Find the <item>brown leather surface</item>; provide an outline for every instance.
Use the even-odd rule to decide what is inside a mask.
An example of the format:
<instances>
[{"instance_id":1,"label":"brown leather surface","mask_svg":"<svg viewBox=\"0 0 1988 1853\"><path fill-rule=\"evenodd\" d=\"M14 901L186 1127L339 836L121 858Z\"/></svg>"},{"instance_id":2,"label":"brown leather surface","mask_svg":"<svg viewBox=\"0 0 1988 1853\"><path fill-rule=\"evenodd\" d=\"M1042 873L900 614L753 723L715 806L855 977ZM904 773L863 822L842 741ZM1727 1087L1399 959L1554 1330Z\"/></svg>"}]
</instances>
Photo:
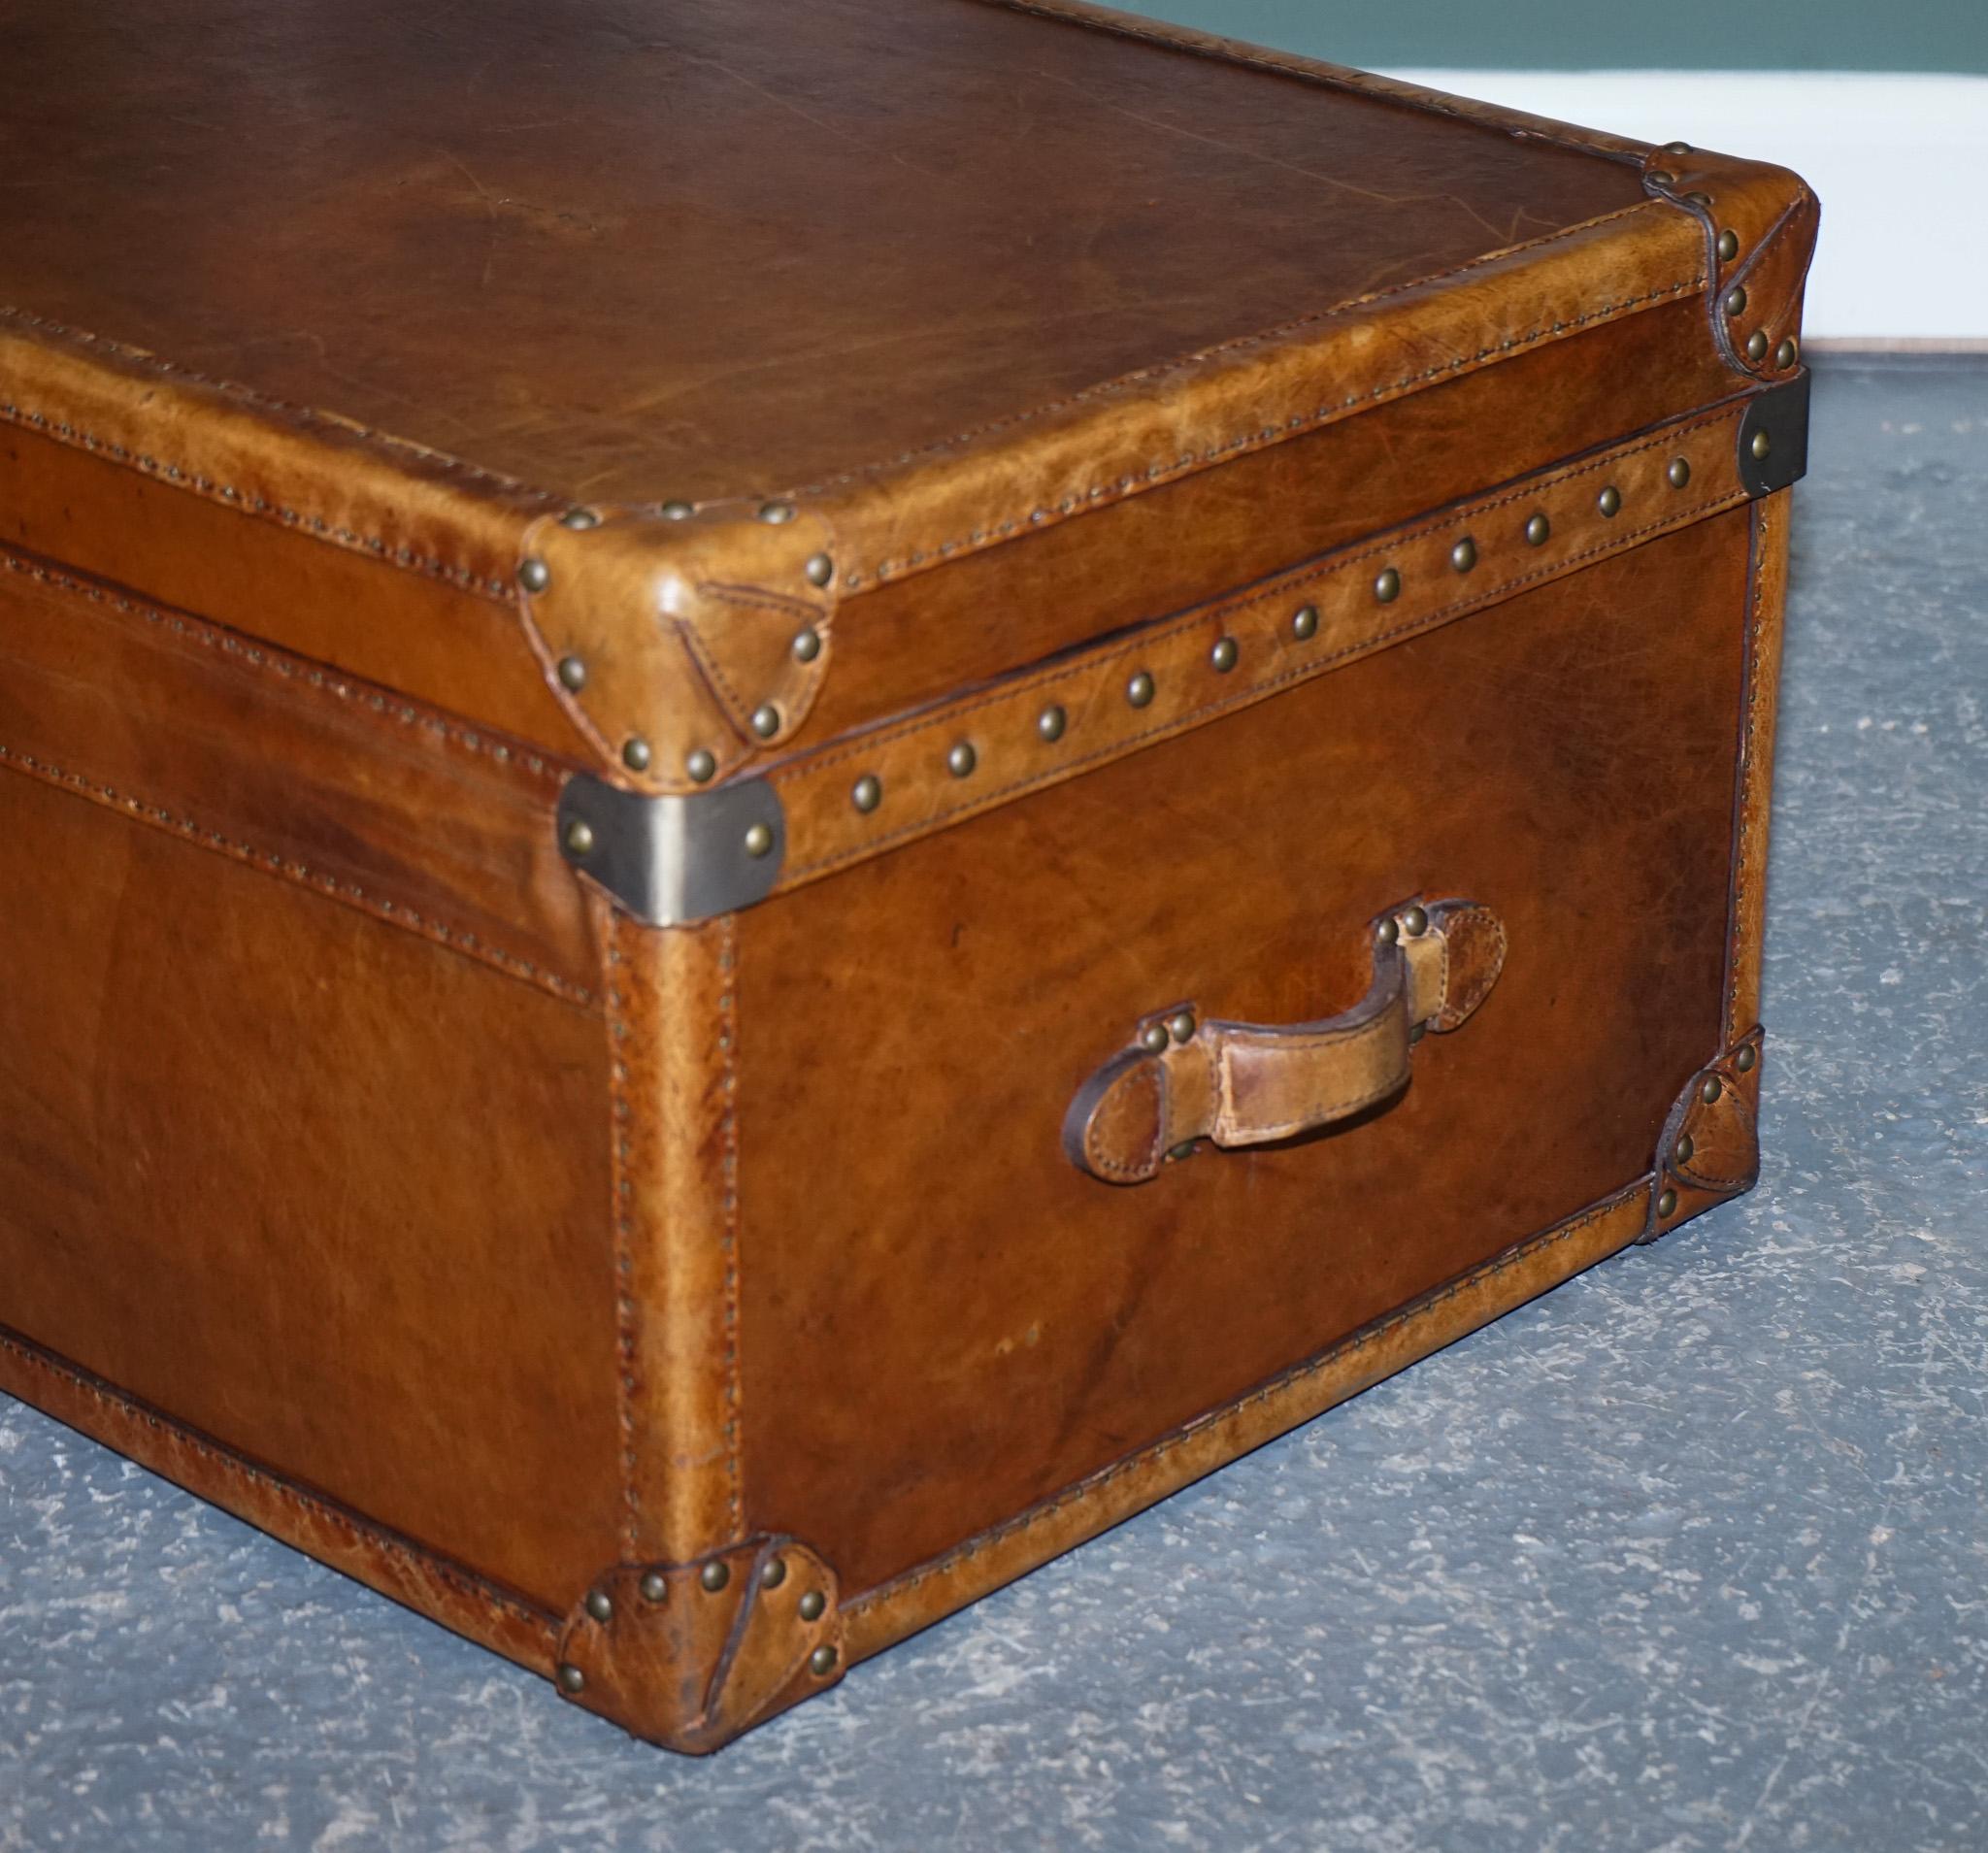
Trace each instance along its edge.
<instances>
[{"instance_id":1,"label":"brown leather surface","mask_svg":"<svg viewBox=\"0 0 1988 1853\"><path fill-rule=\"evenodd\" d=\"M638 1734L710 1749L904 1633L1751 1175L1764 848L1787 498L1737 506L1738 395L1787 376L1815 207L1785 171L1576 130L1055 0L530 5L25 0L0 20L11 95L0 145L0 966L35 980L0 987L0 1383L528 1666ZM1510 928L1506 971L1462 1036L1417 1051L1414 1086L1330 1128L1173 1166L1161 1187L1114 1192L1064 1160L1058 1121L1081 1080L1167 999L1234 1025L1295 1023L1360 996L1377 910L1467 894ZM658 933L615 913L555 856L551 799L580 764L645 791L690 791L710 773L771 772L788 807L786 891L734 918ZM1252 1136L1318 1118L1319 1089L1262 1069L1253 1105L1182 1057L1177 1094Z\"/></svg>"},{"instance_id":2,"label":"brown leather surface","mask_svg":"<svg viewBox=\"0 0 1988 1853\"><path fill-rule=\"evenodd\" d=\"M796 757L769 772L786 809L787 844L778 887L789 889L1116 758L1241 706L1264 700L1438 625L1463 620L1529 588L1741 503L1736 444L1746 402L1735 399L1458 502L1436 513L1280 572L1160 622L1127 628L1042 665ZM876 803L855 802L858 779L877 780ZM963 745L974 756L963 776L951 755ZM1538 515L1551 530L1537 542L1529 524ZM1054 738L1044 737L1044 716L1060 715ZM1378 582L1388 573L1396 579L1386 598Z\"/></svg>"},{"instance_id":3,"label":"brown leather surface","mask_svg":"<svg viewBox=\"0 0 1988 1853\"><path fill-rule=\"evenodd\" d=\"M140 1403L0 1326L0 1392L15 1396L260 1529L530 1670L550 1671L560 1617L442 1559L349 1509L245 1459L157 1408ZM136 1578L147 1573L142 1561L131 1572Z\"/></svg>"},{"instance_id":4,"label":"brown leather surface","mask_svg":"<svg viewBox=\"0 0 1988 1853\"><path fill-rule=\"evenodd\" d=\"M1741 748L1741 777L1736 794L1728 966L1726 1038L1735 1042L1760 1020L1773 757L1778 708L1779 677L1789 563L1791 490L1765 498L1752 509L1754 591L1746 647L1745 715Z\"/></svg>"},{"instance_id":5,"label":"brown leather surface","mask_svg":"<svg viewBox=\"0 0 1988 1853\"><path fill-rule=\"evenodd\" d=\"M1751 513L1741 509L1709 519L1185 735L739 916L741 1335L748 1525L805 1536L858 1594L1100 1467L1646 1171L1674 1090L1719 1038L1727 930L1724 890L1690 878L1731 840ZM1116 1191L1070 1168L1058 1145L1063 1108L1100 1057L1099 1025L1132 1022L1171 996L1241 1021L1298 1020L1366 983L1365 923L1377 908L1415 892L1470 894L1507 922L1512 946L1497 990L1395 1106L1326 1136L1177 1166L1162 1189Z\"/></svg>"},{"instance_id":6,"label":"brown leather surface","mask_svg":"<svg viewBox=\"0 0 1988 1853\"><path fill-rule=\"evenodd\" d=\"M1647 1190L1634 1187L1599 1203L1264 1383L1209 1415L1140 1448L1058 1495L1013 1515L944 1554L846 1603L843 1610L848 1658L866 1659L1219 1467L1618 1251L1636 1238L1645 1212Z\"/></svg>"},{"instance_id":7,"label":"brown leather surface","mask_svg":"<svg viewBox=\"0 0 1988 1853\"><path fill-rule=\"evenodd\" d=\"M1408 902L1370 926L1375 971L1365 998L1345 1012L1301 1024L1244 1024L1205 1017L1189 1000L1149 1014L1130 1042L1084 1082L1063 1122L1063 1144L1074 1165L1107 1182L1135 1183L1152 1180L1167 1160L1193 1156L1194 1142L1207 1138L1222 1149L1271 1143L1323 1128L1395 1095L1409 1082L1409 1049L1425 1031L1451 1032L1474 1013L1496 981L1507 950L1504 926L1489 910L1456 902Z\"/></svg>"},{"instance_id":8,"label":"brown leather surface","mask_svg":"<svg viewBox=\"0 0 1988 1853\"><path fill-rule=\"evenodd\" d=\"M605 1052L599 1016L449 949L173 834L0 765L6 899L1 908L0 1112L0 1322L221 1442L539 1603L563 1611L577 1583L617 1553Z\"/></svg>"},{"instance_id":9,"label":"brown leather surface","mask_svg":"<svg viewBox=\"0 0 1988 1853\"><path fill-rule=\"evenodd\" d=\"M574 768L509 739L232 632L0 547L0 766L35 777L442 943L579 1005L596 1002L597 957L582 900L557 848L554 820L558 792Z\"/></svg>"},{"instance_id":10,"label":"brown leather surface","mask_svg":"<svg viewBox=\"0 0 1988 1853\"><path fill-rule=\"evenodd\" d=\"M1640 202L1636 168L1338 88L1326 109L1314 84L962 0L567 7L554 29L531 0L434 12L375 0L301 10L277 0L115 0L82 11L43 2L11 10L0 53L17 78L0 139L9 175L0 301L154 350L275 400L318 407L576 498L645 502L768 491L901 452L1122 374ZM198 36L202 56L162 60L158 47Z\"/></svg>"}]
</instances>

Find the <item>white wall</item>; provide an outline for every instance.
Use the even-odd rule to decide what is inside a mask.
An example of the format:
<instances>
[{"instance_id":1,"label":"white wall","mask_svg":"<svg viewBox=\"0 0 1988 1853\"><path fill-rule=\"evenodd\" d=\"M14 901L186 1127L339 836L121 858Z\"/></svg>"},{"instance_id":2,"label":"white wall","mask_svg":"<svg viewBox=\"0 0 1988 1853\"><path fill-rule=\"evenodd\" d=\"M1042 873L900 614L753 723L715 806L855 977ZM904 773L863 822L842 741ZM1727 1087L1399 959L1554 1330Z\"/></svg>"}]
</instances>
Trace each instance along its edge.
<instances>
[{"instance_id":1,"label":"white wall","mask_svg":"<svg viewBox=\"0 0 1988 1853\"><path fill-rule=\"evenodd\" d=\"M1609 72L1587 74L1477 70L1416 70L1390 73L1423 84L1658 143L1678 139L1740 155L1774 160L1801 172L1823 200L1822 233L1806 307L1808 336L1873 344L1893 340L1988 344L1988 208L1981 203L1988 175L1988 77L1814 74Z\"/></svg>"}]
</instances>

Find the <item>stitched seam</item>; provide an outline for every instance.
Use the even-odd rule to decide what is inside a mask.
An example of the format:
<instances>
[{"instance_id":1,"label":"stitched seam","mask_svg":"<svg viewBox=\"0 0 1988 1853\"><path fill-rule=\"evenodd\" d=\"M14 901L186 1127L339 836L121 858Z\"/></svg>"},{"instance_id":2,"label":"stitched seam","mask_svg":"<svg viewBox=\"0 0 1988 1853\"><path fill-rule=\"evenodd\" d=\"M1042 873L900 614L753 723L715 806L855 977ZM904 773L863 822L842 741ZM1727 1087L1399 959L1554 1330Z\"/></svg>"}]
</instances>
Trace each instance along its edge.
<instances>
[{"instance_id":1,"label":"stitched seam","mask_svg":"<svg viewBox=\"0 0 1988 1853\"><path fill-rule=\"evenodd\" d=\"M1482 502L1470 502L1415 526L1388 533L1353 551L1336 552L1319 564L1292 571L1240 594L1193 609L1176 620L1094 656L1086 656L1011 686L998 687L947 712L947 723L1000 702L1083 677L1098 668L1147 651L1186 632L1292 595L1369 559L1378 558L1459 524L1533 499L1567 482L1613 469L1631 457L1661 448L1724 422L1739 422L1744 406L1729 406L1602 455L1575 468L1529 479L1509 491ZM1702 518L1746 497L1737 488L1711 503L1692 503L1664 523L1632 530L1602 545L1443 608L1428 616L1481 603L1512 587L1556 575L1569 565L1589 559L1682 519ZM927 715L861 737L804 762L815 771L865 756L878 747L941 726ZM1369 641L1382 641L1427 618L1375 634ZM1241 695L1275 683L1249 684ZM1362 642L1334 654L1365 647Z\"/></svg>"},{"instance_id":2,"label":"stitched seam","mask_svg":"<svg viewBox=\"0 0 1988 1853\"><path fill-rule=\"evenodd\" d=\"M159 458L10 399L0 403L0 417L218 502L377 557L388 565L453 582L465 589L511 604L511 587L501 579L484 579L471 570L328 521L325 517L265 498L179 463ZM343 418L330 421L309 408L264 397L235 382L219 380L80 329L39 317L15 306L0 305L0 320L61 338L65 342L116 355L126 364L167 379L197 383L263 414L277 414L298 435L323 427L343 441L355 436L395 463L411 460L423 476L451 477L548 509L565 507L564 499L436 450Z\"/></svg>"},{"instance_id":3,"label":"stitched seam","mask_svg":"<svg viewBox=\"0 0 1988 1853\"><path fill-rule=\"evenodd\" d=\"M1686 507L1666 519L1627 531L1550 566L1536 570L1242 687L1188 713L1112 742L1091 752L983 791L975 798L826 856L794 866L783 878L782 887L869 856L1009 798L1130 752L1156 739L1185 731L1383 645L1430 629L1649 538L1696 522L1748 501L1745 491L1736 489L1714 500ZM845 745L798 762L800 770L787 776L772 775L776 785L791 785L875 753L878 747L925 733L957 726L976 711L1054 688L1147 651L1190 630L1298 590L1321 579L1422 537L1410 534L1338 560L1330 569L1272 587L1246 600L1199 611L1169 628L1043 677L993 692L946 712L939 722L927 719L858 739ZM1459 513L1455 519L1466 519L1531 497L1543 489L1623 461L1634 449L1510 496Z\"/></svg>"},{"instance_id":4,"label":"stitched seam","mask_svg":"<svg viewBox=\"0 0 1988 1853\"><path fill-rule=\"evenodd\" d=\"M1183 1426L1171 1436L1105 1469L1033 1509L981 1534L918 1570L882 1584L846 1605L845 1614L908 1595L932 1578L948 1572L1011 1539L1046 1525L1072 1506L1085 1503L1123 1477L1152 1466L1219 1424L1231 1421L1407 1326L1421 1321L1439 1306L1558 1244L1635 1201L1650 1181L1644 1176L1610 1198L1541 1236L1518 1245L1273 1378L1260 1387Z\"/></svg>"},{"instance_id":5,"label":"stitched seam","mask_svg":"<svg viewBox=\"0 0 1988 1853\"><path fill-rule=\"evenodd\" d=\"M1207 361L1270 344L1346 314L1541 248L1624 217L1650 211L1651 202L1644 200L1443 269L1335 303L1240 337L1233 337L1152 366L1132 370L1016 413L989 419L886 458L844 470L793 492L804 496L822 493L1041 418L1101 397L1188 370ZM1411 373L1401 383L1428 376ZM1377 388L1375 397L1392 388ZM1485 349L1479 358L1499 349Z\"/></svg>"},{"instance_id":6,"label":"stitched seam","mask_svg":"<svg viewBox=\"0 0 1988 1853\"><path fill-rule=\"evenodd\" d=\"M1125 1164L1115 1160L1096 1141L1093 1128L1086 1128L1085 1150L1094 1162L1094 1169L1108 1175L1131 1180L1143 1179L1153 1175L1157 1169L1165 1136L1162 1057L1152 1056L1135 1073L1143 1075L1150 1067L1151 1077L1148 1083L1155 1129L1153 1142L1143 1159Z\"/></svg>"},{"instance_id":7,"label":"stitched seam","mask_svg":"<svg viewBox=\"0 0 1988 1853\"><path fill-rule=\"evenodd\" d=\"M241 863L344 904L526 981L571 1004L592 1006L594 993L467 930L434 918L304 862L207 828L188 813L175 811L0 743L0 765L12 766L53 786L86 798L134 820L163 829L186 842L226 854Z\"/></svg>"},{"instance_id":8,"label":"stitched seam","mask_svg":"<svg viewBox=\"0 0 1988 1853\"><path fill-rule=\"evenodd\" d=\"M725 1440L732 1535L743 1536L745 1528L741 1460L741 1395L739 1354L739 1148L737 1100L736 916L726 913L719 922L720 943L719 966L723 986L719 999L719 1045L722 1056L723 1113L721 1118L723 1191L723 1275Z\"/></svg>"},{"instance_id":9,"label":"stitched seam","mask_svg":"<svg viewBox=\"0 0 1988 1853\"><path fill-rule=\"evenodd\" d=\"M871 571L878 580L946 558L964 548L972 548L1078 512L1079 506L1096 506L1133 492L1138 486L1153 486L1193 474L1222 460L1331 423L1357 407L1375 403L1441 377L1459 375L1488 360L1658 302L1685 295L1705 286L1702 271L1689 280L1617 301L1447 361L1307 414L1290 414L1281 426L1263 426L1172 461L1147 463L1143 473L1130 473L1061 499L1054 510L1039 505L1025 516L1008 516L946 541L920 544L900 558L882 558ZM852 591L867 582L860 567L845 574L844 585ZM797 497L819 493L837 485L835 481L790 492ZM896 467L894 462L870 466L877 472ZM904 459L914 462L922 451ZM1041 411L1054 411L1066 401Z\"/></svg>"},{"instance_id":10,"label":"stitched seam","mask_svg":"<svg viewBox=\"0 0 1988 1853\"><path fill-rule=\"evenodd\" d=\"M621 922L613 909L604 907L608 972L605 985L611 1060L611 1112L613 1123L613 1223L616 1306L616 1416L620 1440L622 1557L633 1562L638 1555L642 1513L638 1472L639 1463L633 1404L637 1388L638 1308L633 1282L634 1208L633 1111L628 1091L629 1070L624 1047L631 1034L621 981L625 959L620 946Z\"/></svg>"},{"instance_id":11,"label":"stitched seam","mask_svg":"<svg viewBox=\"0 0 1988 1853\"><path fill-rule=\"evenodd\" d=\"M338 1507L272 1474L209 1440L172 1417L161 1415L135 1401L0 1331L0 1347L10 1351L26 1367L66 1382L117 1417L169 1435L175 1445L185 1448L230 1475L249 1483L334 1528L354 1542L377 1549L419 1574L482 1606L487 1613L544 1626L555 1623L557 1617L512 1598L371 1525L360 1522Z\"/></svg>"},{"instance_id":12,"label":"stitched seam","mask_svg":"<svg viewBox=\"0 0 1988 1853\"><path fill-rule=\"evenodd\" d=\"M1739 997L1741 944L1746 907L1751 887L1751 866L1757 855L1760 827L1755 791L1762 635L1768 579L1768 554L1773 517L1766 498L1758 507L1755 526L1757 554L1749 596L1750 615L1746 646L1746 702L1740 742L1738 784L1739 825L1726 956L1727 987L1724 1014L1729 1037L1733 1031L1732 1013Z\"/></svg>"},{"instance_id":13,"label":"stitched seam","mask_svg":"<svg viewBox=\"0 0 1988 1853\"><path fill-rule=\"evenodd\" d=\"M429 745L447 745L485 758L553 788L563 783L564 771L536 752L451 723L437 713L397 694L366 687L356 678L326 669L269 645L248 642L241 636L210 622L105 589L0 547L0 568L168 631L229 658L235 666L263 677L274 675L292 692L314 691L352 711L370 711L412 731Z\"/></svg>"}]
</instances>

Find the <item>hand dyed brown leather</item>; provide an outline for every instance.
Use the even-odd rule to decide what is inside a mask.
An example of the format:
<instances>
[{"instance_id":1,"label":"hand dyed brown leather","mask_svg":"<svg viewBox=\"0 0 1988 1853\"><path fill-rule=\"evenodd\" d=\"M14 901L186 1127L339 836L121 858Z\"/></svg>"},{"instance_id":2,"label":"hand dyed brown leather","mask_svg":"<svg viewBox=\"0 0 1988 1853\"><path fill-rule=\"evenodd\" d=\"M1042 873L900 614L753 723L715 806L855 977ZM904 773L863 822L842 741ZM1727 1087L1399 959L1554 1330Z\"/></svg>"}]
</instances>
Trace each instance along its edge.
<instances>
[{"instance_id":1,"label":"hand dyed brown leather","mask_svg":"<svg viewBox=\"0 0 1988 1853\"><path fill-rule=\"evenodd\" d=\"M1756 1175L1761 927L1789 501L1806 441L1799 319L1816 204L1784 169L1587 132L1058 0L569 8L552 39L531 0L437 13L368 0L302 13L276 0L27 0L5 18L0 235L0 1386L547 1678L557 1695L679 1750L709 1751L922 1626L1572 1274L1724 1201Z\"/></svg>"}]
</instances>

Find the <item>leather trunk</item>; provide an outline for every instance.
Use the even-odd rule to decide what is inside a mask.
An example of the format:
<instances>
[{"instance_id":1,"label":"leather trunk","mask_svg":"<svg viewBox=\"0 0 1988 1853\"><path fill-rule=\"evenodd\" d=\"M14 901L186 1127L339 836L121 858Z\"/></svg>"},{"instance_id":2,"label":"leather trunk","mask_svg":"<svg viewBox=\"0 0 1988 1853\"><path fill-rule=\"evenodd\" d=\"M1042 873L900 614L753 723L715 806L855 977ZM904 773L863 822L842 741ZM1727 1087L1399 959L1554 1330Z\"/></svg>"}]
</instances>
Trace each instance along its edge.
<instances>
[{"instance_id":1,"label":"leather trunk","mask_svg":"<svg viewBox=\"0 0 1988 1853\"><path fill-rule=\"evenodd\" d=\"M1077 5L973 0L289 6L278 0L30 2L0 24L13 99L0 132L0 1387L549 1679L566 1699L679 1750L713 1748L928 1623L1594 1262L1743 1191L1755 1176L1763 878L1789 504L1806 440L1798 322L1816 203L1783 169L1559 125Z\"/></svg>"}]
</instances>

